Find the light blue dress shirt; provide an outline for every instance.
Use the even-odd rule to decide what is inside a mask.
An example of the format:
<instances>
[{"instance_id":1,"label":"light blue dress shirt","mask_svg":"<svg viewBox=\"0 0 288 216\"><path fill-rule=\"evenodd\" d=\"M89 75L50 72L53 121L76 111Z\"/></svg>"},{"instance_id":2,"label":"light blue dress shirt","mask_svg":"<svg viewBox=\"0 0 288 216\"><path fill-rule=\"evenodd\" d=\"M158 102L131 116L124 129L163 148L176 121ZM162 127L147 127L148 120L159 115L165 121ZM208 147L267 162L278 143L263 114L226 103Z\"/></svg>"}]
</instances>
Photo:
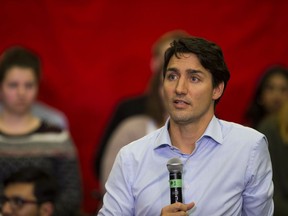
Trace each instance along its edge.
<instances>
[{"instance_id":1,"label":"light blue dress shirt","mask_svg":"<svg viewBox=\"0 0 288 216\"><path fill-rule=\"evenodd\" d=\"M171 143L168 131L169 119L163 127L152 133L123 147L118 154L109 177L105 186L107 191L104 197L103 206L97 215L114 216L159 216L162 208L170 204L169 172L166 166L168 160L174 157L180 158L183 163L183 171L182 175L183 183L183 203L195 202L196 206L189 211L189 215L196 216L272 216L274 207L272 197L273 193L272 170L267 141L264 135L253 129L218 119L214 116L203 135L199 139L192 154L183 154L175 147Z\"/></svg>"}]
</instances>

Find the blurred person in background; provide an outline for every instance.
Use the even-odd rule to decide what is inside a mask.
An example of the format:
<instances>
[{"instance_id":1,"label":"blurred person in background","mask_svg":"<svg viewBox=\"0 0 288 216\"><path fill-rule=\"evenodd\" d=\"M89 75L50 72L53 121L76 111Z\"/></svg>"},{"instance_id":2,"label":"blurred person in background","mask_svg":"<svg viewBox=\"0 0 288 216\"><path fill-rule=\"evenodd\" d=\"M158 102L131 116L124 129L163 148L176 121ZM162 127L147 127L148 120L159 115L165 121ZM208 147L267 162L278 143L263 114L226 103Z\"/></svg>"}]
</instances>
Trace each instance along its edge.
<instances>
[{"instance_id":1,"label":"blurred person in background","mask_svg":"<svg viewBox=\"0 0 288 216\"><path fill-rule=\"evenodd\" d=\"M245 116L248 124L266 135L269 142L269 150L271 157L273 168L274 196L275 211L274 216L281 216L288 215L288 147L287 137L288 111L287 107L288 99L288 68L281 65L275 65L267 69L262 76L258 84L253 98Z\"/></svg>"},{"instance_id":2,"label":"blurred person in background","mask_svg":"<svg viewBox=\"0 0 288 216\"><path fill-rule=\"evenodd\" d=\"M273 168L274 195L274 201L275 207L274 216L288 216L288 99L284 104L278 112L266 118L258 125L257 129L266 135L269 142L269 149L271 157Z\"/></svg>"},{"instance_id":3,"label":"blurred person in background","mask_svg":"<svg viewBox=\"0 0 288 216\"><path fill-rule=\"evenodd\" d=\"M60 216L73 215L79 211L82 195L79 167L76 149L69 132L36 116L31 112L31 108L36 99L40 82L41 72L41 66L40 61L37 55L28 49L21 47L12 47L7 49L1 57L0 62L0 96L2 103L2 109L0 113L0 183L12 173L25 166L39 167L54 177L59 185L59 196L56 201L54 215ZM0 185L0 191L2 191L2 185Z\"/></svg>"},{"instance_id":4,"label":"blurred person in background","mask_svg":"<svg viewBox=\"0 0 288 216\"><path fill-rule=\"evenodd\" d=\"M100 142L97 146L97 150L94 161L94 167L96 176L101 178L101 171L103 156L105 154L107 143L110 137L113 132L122 121L127 118L132 116L142 114L147 115L146 111L148 110L146 106L148 98L147 91L144 94L137 97L130 98L120 102L115 109L111 118L105 130ZM150 67L153 74L162 71L163 61L164 61L163 57L166 50L170 45L173 40L188 36L189 34L182 30L174 30L168 32L164 34L153 44L152 49L152 54L150 63Z\"/></svg>"},{"instance_id":5,"label":"blurred person in background","mask_svg":"<svg viewBox=\"0 0 288 216\"><path fill-rule=\"evenodd\" d=\"M61 111L41 101L37 100L33 103L31 110L33 114L33 115L37 116L42 119L54 125L56 125L64 129L68 129L69 127L69 123L67 118L65 114ZM0 112L2 109L2 103L0 99Z\"/></svg>"},{"instance_id":6,"label":"blurred person in background","mask_svg":"<svg viewBox=\"0 0 288 216\"><path fill-rule=\"evenodd\" d=\"M60 128L67 129L69 128L69 123L67 118L65 114L61 111L41 101L38 100L34 102L31 108L31 112L36 116L54 125L56 125L60 127ZM0 113L2 109L2 104L0 100Z\"/></svg>"},{"instance_id":7,"label":"blurred person in background","mask_svg":"<svg viewBox=\"0 0 288 216\"><path fill-rule=\"evenodd\" d=\"M288 101L288 69L285 67L280 65L276 65L271 67L263 74L256 87L255 93L247 110L245 114L246 124L254 128L257 128L258 124L266 117L279 111L284 102Z\"/></svg>"},{"instance_id":8,"label":"blurred person in background","mask_svg":"<svg viewBox=\"0 0 288 216\"><path fill-rule=\"evenodd\" d=\"M33 167L25 167L12 174L6 179L4 180L4 184L3 192L0 197L0 203L2 216L52 216L54 211L54 205L57 195L58 186L54 178L46 173L41 169Z\"/></svg>"},{"instance_id":9,"label":"blurred person in background","mask_svg":"<svg viewBox=\"0 0 288 216\"><path fill-rule=\"evenodd\" d=\"M123 146L142 137L155 130L163 126L168 115L164 107L163 101L162 76L162 72L156 72L150 81L149 88L147 94L148 97L145 106L147 110L145 115L136 115L127 118L121 122L111 135L109 140L107 144L105 154L103 155L101 171L101 182L103 193L105 190L104 185L107 180L115 159L118 152Z\"/></svg>"}]
</instances>

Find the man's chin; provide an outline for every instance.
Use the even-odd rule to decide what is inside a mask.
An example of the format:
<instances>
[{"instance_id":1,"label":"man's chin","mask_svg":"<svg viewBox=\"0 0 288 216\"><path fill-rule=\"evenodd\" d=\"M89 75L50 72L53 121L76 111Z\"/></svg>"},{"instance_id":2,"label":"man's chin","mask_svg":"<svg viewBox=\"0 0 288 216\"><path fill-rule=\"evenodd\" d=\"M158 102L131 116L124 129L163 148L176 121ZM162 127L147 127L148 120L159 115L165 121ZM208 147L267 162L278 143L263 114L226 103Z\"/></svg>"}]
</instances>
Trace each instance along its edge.
<instances>
[{"instance_id":1,"label":"man's chin","mask_svg":"<svg viewBox=\"0 0 288 216\"><path fill-rule=\"evenodd\" d=\"M186 116L174 116L170 118L177 124L181 125L185 125L191 123L191 118L190 118Z\"/></svg>"}]
</instances>

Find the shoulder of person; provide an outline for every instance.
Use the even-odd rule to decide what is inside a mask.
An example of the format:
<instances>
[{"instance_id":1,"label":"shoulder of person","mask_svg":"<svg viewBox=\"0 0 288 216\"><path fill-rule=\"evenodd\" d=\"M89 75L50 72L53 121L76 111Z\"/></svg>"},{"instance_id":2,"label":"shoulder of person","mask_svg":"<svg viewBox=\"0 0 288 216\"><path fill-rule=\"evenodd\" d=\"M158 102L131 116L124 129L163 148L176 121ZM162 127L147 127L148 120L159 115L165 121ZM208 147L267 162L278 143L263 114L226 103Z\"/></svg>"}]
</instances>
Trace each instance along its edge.
<instances>
[{"instance_id":1,"label":"shoulder of person","mask_svg":"<svg viewBox=\"0 0 288 216\"><path fill-rule=\"evenodd\" d=\"M255 129L238 123L226 121L224 120L220 120L220 124L222 125L223 131L223 135L225 136L230 134L234 136L236 138L234 139L239 139L243 140L248 139L252 140L253 139L258 140L263 138L264 136L265 135Z\"/></svg>"},{"instance_id":2,"label":"shoulder of person","mask_svg":"<svg viewBox=\"0 0 288 216\"><path fill-rule=\"evenodd\" d=\"M41 123L41 124L38 130L39 133L61 133L65 131L65 130L60 127L57 125L50 122L44 121L44 119Z\"/></svg>"},{"instance_id":3,"label":"shoulder of person","mask_svg":"<svg viewBox=\"0 0 288 216\"><path fill-rule=\"evenodd\" d=\"M136 116L129 117L122 122L121 125L130 125L134 126L134 125L136 126L140 124L145 124L149 122L150 120L151 122L151 117L150 117L146 115L142 115L138 114L140 115L134 115Z\"/></svg>"},{"instance_id":4,"label":"shoulder of person","mask_svg":"<svg viewBox=\"0 0 288 216\"><path fill-rule=\"evenodd\" d=\"M148 96L145 94L140 95L138 96L125 99L119 103L120 108L121 107L124 107L134 105L139 106L146 103Z\"/></svg>"},{"instance_id":5,"label":"shoulder of person","mask_svg":"<svg viewBox=\"0 0 288 216\"><path fill-rule=\"evenodd\" d=\"M277 117L277 115L272 115L270 116L269 116L263 119L258 125L256 129L262 132L263 131L272 130L278 127L278 122L279 124Z\"/></svg>"},{"instance_id":6,"label":"shoulder of person","mask_svg":"<svg viewBox=\"0 0 288 216\"><path fill-rule=\"evenodd\" d=\"M142 151L144 152L148 150L149 151L155 148L151 148L154 144L155 143L157 138L159 135L161 128L142 136L141 138L137 139L136 140L131 142L127 145L122 148L124 148L129 151L138 153L136 152Z\"/></svg>"}]
</instances>

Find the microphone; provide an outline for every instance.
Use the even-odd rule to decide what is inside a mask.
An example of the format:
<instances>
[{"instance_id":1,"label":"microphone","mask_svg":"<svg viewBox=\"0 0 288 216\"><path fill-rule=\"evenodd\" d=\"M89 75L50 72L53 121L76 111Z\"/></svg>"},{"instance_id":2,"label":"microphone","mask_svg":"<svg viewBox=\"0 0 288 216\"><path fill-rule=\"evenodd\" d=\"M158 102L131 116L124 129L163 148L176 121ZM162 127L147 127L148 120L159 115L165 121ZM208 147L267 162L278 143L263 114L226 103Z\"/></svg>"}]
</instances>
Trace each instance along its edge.
<instances>
[{"instance_id":1,"label":"microphone","mask_svg":"<svg viewBox=\"0 0 288 216\"><path fill-rule=\"evenodd\" d=\"M183 165L181 160L177 158L171 158L167 163L167 167L169 171L169 176L170 190L170 194L171 204L175 203L176 202L182 202L182 175Z\"/></svg>"}]
</instances>

